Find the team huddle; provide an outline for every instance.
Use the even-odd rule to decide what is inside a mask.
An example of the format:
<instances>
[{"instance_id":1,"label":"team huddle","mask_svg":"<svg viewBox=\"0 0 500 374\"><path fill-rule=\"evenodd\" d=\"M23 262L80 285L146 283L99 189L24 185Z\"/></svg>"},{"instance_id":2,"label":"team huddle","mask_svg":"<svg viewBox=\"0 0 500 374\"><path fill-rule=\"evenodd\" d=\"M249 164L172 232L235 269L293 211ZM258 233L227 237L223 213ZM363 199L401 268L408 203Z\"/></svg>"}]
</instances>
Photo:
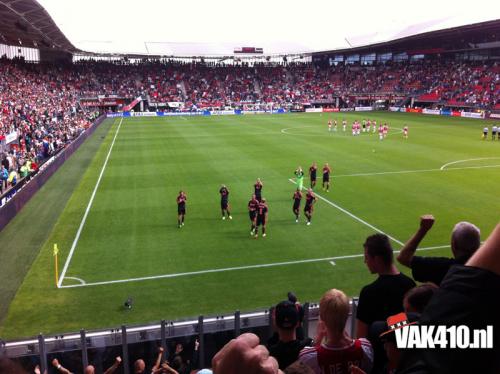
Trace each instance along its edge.
<instances>
[{"instance_id":1,"label":"team huddle","mask_svg":"<svg viewBox=\"0 0 500 374\"><path fill-rule=\"evenodd\" d=\"M254 185L254 192L247 205L251 226L250 233L254 238L258 238L259 234L259 228L261 228L262 237L266 237L266 225L268 218L268 206L266 200L262 195L263 184L259 177ZM315 161L309 169L310 186L305 194L305 199L304 214L307 220L306 224L310 226L314 209L317 198L313 191L317 180L317 165ZM297 188L292 197L293 203L293 212L295 216L295 223L299 222L301 202L304 196L302 192L303 186L304 172L300 166L295 170L296 182ZM232 221L229 202L229 189L223 184L219 191L221 199L220 204L221 208L222 220L228 219ZM178 227L183 228L185 219L187 196L185 192L181 190L176 199L178 210ZM323 190L329 192L330 184L330 175L332 170L326 162L322 170L323 174L322 183Z\"/></svg>"},{"instance_id":2,"label":"team huddle","mask_svg":"<svg viewBox=\"0 0 500 374\"><path fill-rule=\"evenodd\" d=\"M386 138L388 134L389 130L389 125L386 123L377 125L377 121L368 119L369 120L363 119L361 122L357 120L354 121L351 126L351 131L353 136L360 136L361 132L366 133L376 133L378 128L379 139L382 140ZM331 118L328 122L328 131L331 132L331 131L336 132L337 130L337 120L332 121ZM347 127L347 122L344 118L342 121L342 131L346 133ZM403 135L406 140L408 137L408 126L405 125L403 129Z\"/></svg>"}]
</instances>

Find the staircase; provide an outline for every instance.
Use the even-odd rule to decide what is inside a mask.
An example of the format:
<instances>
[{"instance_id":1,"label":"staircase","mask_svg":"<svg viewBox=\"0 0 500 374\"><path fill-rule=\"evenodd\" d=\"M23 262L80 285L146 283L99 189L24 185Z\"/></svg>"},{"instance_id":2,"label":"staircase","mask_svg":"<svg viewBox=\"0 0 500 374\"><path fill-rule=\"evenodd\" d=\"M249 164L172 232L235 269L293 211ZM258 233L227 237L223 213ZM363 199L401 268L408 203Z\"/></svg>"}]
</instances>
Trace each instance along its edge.
<instances>
[{"instance_id":1,"label":"staircase","mask_svg":"<svg viewBox=\"0 0 500 374\"><path fill-rule=\"evenodd\" d=\"M143 101L142 97L140 96L139 96L135 99L129 104L123 107L123 111L126 112L131 110L138 104Z\"/></svg>"}]
</instances>

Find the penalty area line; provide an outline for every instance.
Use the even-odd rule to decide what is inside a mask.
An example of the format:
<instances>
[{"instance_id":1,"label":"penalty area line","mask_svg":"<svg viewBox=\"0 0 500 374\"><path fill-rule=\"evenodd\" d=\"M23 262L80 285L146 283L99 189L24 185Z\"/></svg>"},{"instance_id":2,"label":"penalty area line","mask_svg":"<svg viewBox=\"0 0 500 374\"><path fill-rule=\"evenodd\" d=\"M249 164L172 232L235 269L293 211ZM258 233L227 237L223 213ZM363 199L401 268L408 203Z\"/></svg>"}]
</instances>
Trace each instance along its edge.
<instances>
[{"instance_id":1,"label":"penalty area line","mask_svg":"<svg viewBox=\"0 0 500 374\"><path fill-rule=\"evenodd\" d=\"M315 192L314 193L315 195L328 204L346 214L352 218L372 229L379 233L383 234L390 238L393 241L398 244L402 246L404 245L404 243L386 233L357 216L343 208L327 199ZM295 180L289 179L290 183L296 184Z\"/></svg>"},{"instance_id":2,"label":"penalty area line","mask_svg":"<svg viewBox=\"0 0 500 374\"><path fill-rule=\"evenodd\" d=\"M73 242L69 253L63 268L57 287L60 288L62 287L62 283L66 275L66 273L79 240L82 231L89 213L95 197L98 188L105 170L113 148L116 139L122 124L123 118L122 116L119 123L105 160L90 199L83 217Z\"/></svg>"},{"instance_id":3,"label":"penalty area line","mask_svg":"<svg viewBox=\"0 0 500 374\"><path fill-rule=\"evenodd\" d=\"M116 280L95 282L88 282L84 284L63 285L59 288L73 288L93 286L107 285L152 280L173 278L196 275L200 275L214 273L255 269L267 268L300 264L322 262L334 262L338 260L358 258L364 257L364 254L358 254L321 258L308 259L282 262L275 263L261 264L215 269L210 269L198 271L168 274L152 276ZM444 245L442 246L426 247L417 249L417 251L424 251L450 247L450 245ZM399 251L394 251L394 253L399 253Z\"/></svg>"}]
</instances>

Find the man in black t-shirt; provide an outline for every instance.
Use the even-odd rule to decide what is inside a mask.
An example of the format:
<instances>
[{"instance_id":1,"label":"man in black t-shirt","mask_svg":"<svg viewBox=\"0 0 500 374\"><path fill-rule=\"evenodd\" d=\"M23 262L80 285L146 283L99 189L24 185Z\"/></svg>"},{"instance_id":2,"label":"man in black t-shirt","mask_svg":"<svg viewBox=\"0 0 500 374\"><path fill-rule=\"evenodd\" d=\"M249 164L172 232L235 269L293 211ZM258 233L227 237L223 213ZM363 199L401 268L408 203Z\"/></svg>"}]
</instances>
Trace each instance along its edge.
<instances>
[{"instance_id":1,"label":"man in black t-shirt","mask_svg":"<svg viewBox=\"0 0 500 374\"><path fill-rule=\"evenodd\" d=\"M464 264L480 246L480 230L474 225L468 222L460 222L456 224L452 232L451 239L451 248L454 258L438 257L430 257L414 256L418 246L428 232L432 227L435 221L433 215L425 215L420 218L420 226L417 231L401 250L397 258L398 262L411 269L413 277L416 281L423 282L431 282L439 285L452 265L459 264Z\"/></svg>"},{"instance_id":2,"label":"man in black t-shirt","mask_svg":"<svg viewBox=\"0 0 500 374\"><path fill-rule=\"evenodd\" d=\"M299 310L297 305L287 300L288 301L283 301L276 305L273 314L273 321L279 336L278 342L273 344L268 345L269 352L271 356L275 357L279 364L279 368L283 370L284 369L297 360L300 351L305 347L311 344L311 339L299 340L297 339L295 330L299 323Z\"/></svg>"},{"instance_id":3,"label":"man in black t-shirt","mask_svg":"<svg viewBox=\"0 0 500 374\"><path fill-rule=\"evenodd\" d=\"M358 338L367 337L371 342L373 346L375 358L373 372L376 373L385 365L386 359L385 353L377 338L372 340L369 334L369 329L371 324L376 321L385 320L390 316L397 314L404 311L403 304L403 300L406 293L416 285L412 279L400 272L393 263L393 251L388 236L378 233L368 237L364 243L365 257L365 262L369 270L373 274L378 274L378 278L373 282L363 287L360 293L356 317L356 334Z\"/></svg>"}]
</instances>

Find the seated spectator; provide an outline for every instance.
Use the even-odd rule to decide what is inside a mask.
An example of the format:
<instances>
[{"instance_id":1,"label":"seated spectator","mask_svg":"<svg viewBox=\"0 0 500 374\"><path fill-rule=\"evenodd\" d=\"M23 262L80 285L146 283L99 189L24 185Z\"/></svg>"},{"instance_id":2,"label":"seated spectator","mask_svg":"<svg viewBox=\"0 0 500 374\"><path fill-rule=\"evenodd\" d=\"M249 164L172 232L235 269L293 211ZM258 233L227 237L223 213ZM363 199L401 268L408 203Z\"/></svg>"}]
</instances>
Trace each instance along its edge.
<instances>
[{"instance_id":1,"label":"seated spectator","mask_svg":"<svg viewBox=\"0 0 500 374\"><path fill-rule=\"evenodd\" d=\"M345 330L345 326L349 315L349 301L346 295L340 290L332 289L324 294L320 301L320 305L319 309L320 319L317 327L318 331L315 341L316 346L310 348L306 348L299 354L299 360L312 368L316 374L331 373L334 367L334 372L343 373L349 373L349 365L353 364L367 372L371 372L373 361L373 350L369 341L364 338L358 339L354 339L349 336Z\"/></svg>"},{"instance_id":2,"label":"seated spectator","mask_svg":"<svg viewBox=\"0 0 500 374\"><path fill-rule=\"evenodd\" d=\"M404 311L407 313L415 313L422 314L425 308L439 287L432 283L426 283L418 286L409 290L405 295L403 301Z\"/></svg>"},{"instance_id":3,"label":"seated spectator","mask_svg":"<svg viewBox=\"0 0 500 374\"><path fill-rule=\"evenodd\" d=\"M299 353L305 346L310 345L312 341L311 339L301 340L297 339L296 333L296 329L299 324L299 310L297 305L287 300L277 304L273 311L273 323L277 330L278 334L278 341L267 346L271 355L277 359L280 369L284 369L297 360Z\"/></svg>"},{"instance_id":4,"label":"seated spectator","mask_svg":"<svg viewBox=\"0 0 500 374\"><path fill-rule=\"evenodd\" d=\"M473 224L466 222L460 222L456 224L452 232L451 239L451 248L454 258L430 257L415 256L416 249L427 233L432 227L435 221L433 215L425 215L420 218L420 227L410 240L407 242L400 252L397 258L401 264L412 269L413 278L417 281L422 282L432 282L439 286L451 266L455 264L464 264L480 246L480 230Z\"/></svg>"}]
</instances>

